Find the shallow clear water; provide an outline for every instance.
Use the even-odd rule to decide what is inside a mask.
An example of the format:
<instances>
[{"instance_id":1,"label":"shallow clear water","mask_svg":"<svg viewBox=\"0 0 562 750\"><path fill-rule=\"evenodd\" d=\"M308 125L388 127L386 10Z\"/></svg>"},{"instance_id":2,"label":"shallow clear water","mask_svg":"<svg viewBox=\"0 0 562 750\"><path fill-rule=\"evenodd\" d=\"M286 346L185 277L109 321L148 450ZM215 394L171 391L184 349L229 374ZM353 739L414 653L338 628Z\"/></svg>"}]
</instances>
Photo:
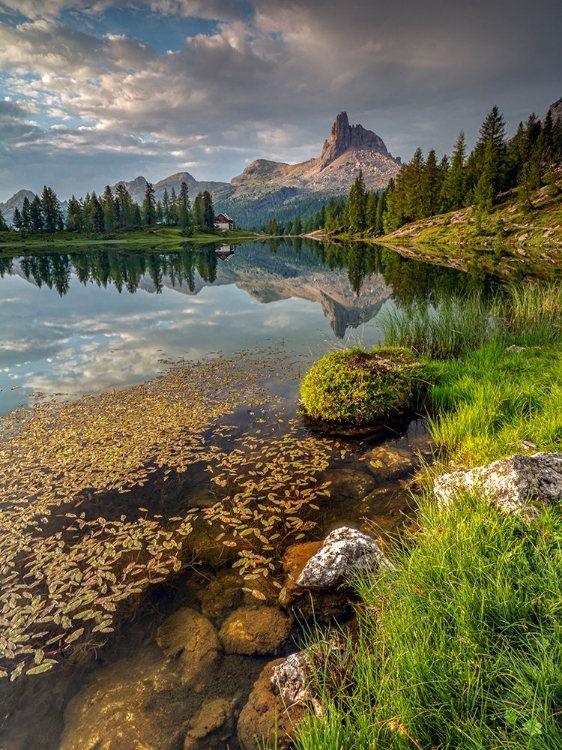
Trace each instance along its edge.
<instances>
[{"instance_id":1,"label":"shallow clear water","mask_svg":"<svg viewBox=\"0 0 562 750\"><path fill-rule=\"evenodd\" d=\"M302 445L309 434L297 411L298 380L310 361L332 347L358 343L369 346L381 339L376 317L387 306L465 289L470 280L457 272L421 264L373 247L290 243L250 243L233 248L147 252L96 250L68 255L40 255L0 260L0 313L5 323L0 332L0 405L5 415L17 407L43 403L41 394L79 401L57 425L65 436L60 447L61 467L44 431L41 446L32 443L42 412L15 414L15 436L21 419L24 472L5 456L5 478L14 471L16 494L34 482L29 503L41 498L44 486L33 479L49 450L51 463L41 476L53 485L52 470L61 470L61 484L77 482L76 504L95 534L121 517L127 522L148 516L164 527L188 507L204 508L216 500L227 501L229 494L220 494L205 467L215 455L223 473L238 470L234 457L243 456L251 472L255 453L289 437ZM183 553L183 571L121 602L115 632L104 639L78 640L70 650L55 654L57 665L48 673L0 681L0 749L9 750L105 747L115 750L140 746L162 750L185 746L197 715L219 699L229 706L223 726L188 747L237 748L236 720L257 675L273 654L218 653L198 681L186 683L176 658L166 659L158 640L158 629L171 614L187 607L218 631L238 606L261 603L243 590L226 547L217 546L205 523L200 523ZM111 440L95 433L86 442L86 430L98 419L105 424L103 407L116 410L128 402L127 423L118 434L124 449L116 463L126 460L128 431L131 452L142 443L135 427L149 391L168 397L190 399L175 379L172 385L134 391L127 388L169 370L171 361L218 359L221 351L223 362L194 370L191 389L200 381L210 405L220 400L237 371L241 400L229 410L228 399L210 420L200 419L203 438L218 453L189 465L186 474L166 469L169 458L130 492L80 483L98 451L106 451ZM303 541L319 540L326 532L345 522L386 540L413 513L408 486L420 452L429 458L430 448L423 420L416 420L361 439L313 439L329 453L329 460L313 480L330 483L330 497L319 497L317 512L302 511L311 525ZM74 524L52 500L41 508L40 528L32 518L32 541ZM145 426L154 432L155 457L170 450L166 435L172 411L155 411L154 423ZM240 349L261 360L245 395L244 361L230 357ZM282 654L295 650L300 628L295 620L290 637L279 647ZM79 400L84 394L105 392L121 388L110 400ZM329 606L342 617L350 617L344 599ZM81 544L74 528L67 532L69 551ZM5 526L3 561L14 542ZM47 405L48 425L58 423L56 413ZM293 607L306 612L307 600L300 598ZM283 479L294 493L293 476ZM181 424L171 443L182 438ZM7 508L0 502L0 521ZM33 543L25 554L34 555Z\"/></svg>"}]
</instances>

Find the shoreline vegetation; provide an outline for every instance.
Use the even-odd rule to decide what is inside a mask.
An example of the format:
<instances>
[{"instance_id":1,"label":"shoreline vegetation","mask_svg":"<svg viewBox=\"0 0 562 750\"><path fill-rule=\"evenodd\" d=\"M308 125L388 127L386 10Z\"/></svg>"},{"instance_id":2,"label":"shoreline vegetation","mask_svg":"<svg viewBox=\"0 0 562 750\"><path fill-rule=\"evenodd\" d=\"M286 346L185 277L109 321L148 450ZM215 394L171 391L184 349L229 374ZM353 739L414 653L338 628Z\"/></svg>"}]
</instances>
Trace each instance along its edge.
<instances>
[{"instance_id":1,"label":"shoreline vegetation","mask_svg":"<svg viewBox=\"0 0 562 750\"><path fill-rule=\"evenodd\" d=\"M20 251L29 247L35 250L39 247L50 251L63 249L69 246L80 246L107 245L130 246L179 245L187 242L195 244L214 244L221 243L228 244L250 239L257 239L255 233L239 229L210 232L195 230L188 236L184 235L178 227L157 226L152 229L142 229L123 232L114 232L107 234L85 233L68 233L64 232L48 234L17 233L10 231L0 232L0 253L15 250Z\"/></svg>"},{"instance_id":2,"label":"shoreline vegetation","mask_svg":"<svg viewBox=\"0 0 562 750\"><path fill-rule=\"evenodd\" d=\"M504 515L475 495L460 496L452 507L438 507L431 489L436 476L452 469L471 468L512 454L562 451L562 287L561 283L507 285L489 306L476 297L438 303L432 307L416 304L387 315L383 323L385 346L408 347L419 359L424 370L420 400L429 417L436 448L436 462L424 472L416 526L385 550L398 570L392 574L363 574L352 582L358 596L356 633L339 633L346 643L336 661L330 653L330 634L316 630L308 639L313 649L326 644L326 658L314 676L314 692L323 708L320 714L310 711L294 729L294 747L300 750L376 747L427 750L434 748L525 748L555 750L562 744L562 628L562 507L551 506L535 521Z\"/></svg>"}]
</instances>

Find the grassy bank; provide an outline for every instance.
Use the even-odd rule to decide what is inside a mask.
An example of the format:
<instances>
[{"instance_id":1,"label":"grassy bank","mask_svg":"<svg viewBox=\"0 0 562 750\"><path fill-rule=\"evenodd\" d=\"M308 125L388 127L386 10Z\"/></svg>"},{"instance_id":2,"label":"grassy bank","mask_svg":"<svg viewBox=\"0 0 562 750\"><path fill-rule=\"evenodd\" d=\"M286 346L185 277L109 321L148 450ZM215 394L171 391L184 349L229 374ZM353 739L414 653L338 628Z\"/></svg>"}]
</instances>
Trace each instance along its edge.
<instances>
[{"instance_id":1,"label":"grassy bank","mask_svg":"<svg viewBox=\"0 0 562 750\"><path fill-rule=\"evenodd\" d=\"M547 187L542 187L531 196L531 204L524 205L512 192L502 197L490 212L478 217L473 206L449 213L435 216L406 225L384 237L384 242L403 244L409 242L428 244L441 244L466 245L476 247L489 247L490 243L522 245L528 247L551 247L560 248L562 244L562 191L553 196Z\"/></svg>"},{"instance_id":2,"label":"grassy bank","mask_svg":"<svg viewBox=\"0 0 562 750\"><path fill-rule=\"evenodd\" d=\"M464 496L449 510L435 507L428 473L425 494L419 498L418 526L391 551L398 573L363 577L355 582L360 599L357 636L349 637L339 661L317 674L317 686L326 709L322 718L310 715L296 731L296 746L299 750L381 748L430 750L500 748L560 749L562 739L562 509L553 506L534 524L501 514L476 497ZM544 285L540 287L509 287L488 308L478 298L443 302L434 309L411 307L386 318L386 343L412 347L425 361L424 382L420 382L419 397L431 416L431 429L440 452L433 475L451 466L468 468L517 452L562 451L562 286Z\"/></svg>"},{"instance_id":3,"label":"grassy bank","mask_svg":"<svg viewBox=\"0 0 562 750\"><path fill-rule=\"evenodd\" d=\"M44 249L55 251L63 250L69 247L98 245L141 246L151 247L169 244L182 244L186 242L198 244L215 243L221 243L228 244L246 239L252 239L256 237L255 233L239 229L210 234L195 231L192 236L185 237L177 227L163 227L127 232L117 232L107 235L64 232L52 234L40 234L18 233L14 231L0 232L0 252L20 251L27 248L35 250Z\"/></svg>"}]
</instances>

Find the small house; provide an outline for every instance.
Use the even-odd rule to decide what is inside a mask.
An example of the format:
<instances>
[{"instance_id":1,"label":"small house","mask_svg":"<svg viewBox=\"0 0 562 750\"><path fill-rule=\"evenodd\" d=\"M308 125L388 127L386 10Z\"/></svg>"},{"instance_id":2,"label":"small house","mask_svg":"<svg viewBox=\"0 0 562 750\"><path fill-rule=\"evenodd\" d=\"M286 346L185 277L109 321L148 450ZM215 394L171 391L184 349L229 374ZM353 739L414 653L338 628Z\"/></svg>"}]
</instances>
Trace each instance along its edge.
<instances>
[{"instance_id":1,"label":"small house","mask_svg":"<svg viewBox=\"0 0 562 750\"><path fill-rule=\"evenodd\" d=\"M227 215L222 213L215 217L214 224L215 228L222 230L230 230L234 229L234 221Z\"/></svg>"}]
</instances>

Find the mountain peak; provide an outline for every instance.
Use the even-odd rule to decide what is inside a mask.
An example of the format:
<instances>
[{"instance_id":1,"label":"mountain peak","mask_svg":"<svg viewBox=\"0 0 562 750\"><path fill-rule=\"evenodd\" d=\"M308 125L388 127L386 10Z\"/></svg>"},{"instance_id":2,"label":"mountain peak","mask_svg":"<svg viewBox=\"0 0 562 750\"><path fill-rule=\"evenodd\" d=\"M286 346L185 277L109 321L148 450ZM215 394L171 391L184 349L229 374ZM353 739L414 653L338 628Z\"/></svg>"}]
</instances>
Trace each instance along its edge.
<instances>
[{"instance_id":1,"label":"mountain peak","mask_svg":"<svg viewBox=\"0 0 562 750\"><path fill-rule=\"evenodd\" d=\"M349 149L360 150L371 150L392 159L381 137L372 131L368 130L361 125L350 125L347 112L341 111L336 117L331 129L330 141L325 141L320 159L320 169L324 168L333 162Z\"/></svg>"}]
</instances>

